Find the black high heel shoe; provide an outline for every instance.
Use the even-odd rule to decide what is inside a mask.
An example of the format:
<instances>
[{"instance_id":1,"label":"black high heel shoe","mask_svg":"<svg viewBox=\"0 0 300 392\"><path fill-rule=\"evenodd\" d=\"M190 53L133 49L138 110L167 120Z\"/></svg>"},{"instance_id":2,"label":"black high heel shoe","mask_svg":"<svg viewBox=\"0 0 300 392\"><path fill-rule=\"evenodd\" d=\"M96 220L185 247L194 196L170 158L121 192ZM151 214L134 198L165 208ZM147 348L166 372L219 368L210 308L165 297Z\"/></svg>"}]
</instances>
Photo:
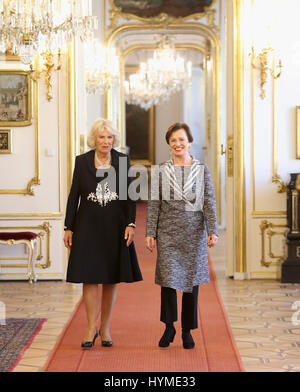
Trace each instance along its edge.
<instances>
[{"instance_id":1,"label":"black high heel shoe","mask_svg":"<svg viewBox=\"0 0 300 392\"><path fill-rule=\"evenodd\" d=\"M96 332L94 337L92 341L84 341L81 343L81 347L84 349L89 349L93 347L95 343L95 341L98 336L98 332Z\"/></svg>"},{"instance_id":2,"label":"black high heel shoe","mask_svg":"<svg viewBox=\"0 0 300 392\"><path fill-rule=\"evenodd\" d=\"M176 329L173 327L175 326L166 326L166 327L165 331L160 340L158 345L160 346L158 347L168 347L170 343L174 341L175 333L176 335Z\"/></svg>"},{"instance_id":3,"label":"black high heel shoe","mask_svg":"<svg viewBox=\"0 0 300 392\"><path fill-rule=\"evenodd\" d=\"M182 331L182 335L183 347L186 349L191 349L195 347L195 343L191 334L189 330L187 331Z\"/></svg>"},{"instance_id":4,"label":"black high heel shoe","mask_svg":"<svg viewBox=\"0 0 300 392\"><path fill-rule=\"evenodd\" d=\"M101 343L103 347L112 347L113 345L113 341L111 340L105 341L107 340L102 340L102 337L101 339ZM99 336L101 337L100 330L99 332Z\"/></svg>"}]
</instances>

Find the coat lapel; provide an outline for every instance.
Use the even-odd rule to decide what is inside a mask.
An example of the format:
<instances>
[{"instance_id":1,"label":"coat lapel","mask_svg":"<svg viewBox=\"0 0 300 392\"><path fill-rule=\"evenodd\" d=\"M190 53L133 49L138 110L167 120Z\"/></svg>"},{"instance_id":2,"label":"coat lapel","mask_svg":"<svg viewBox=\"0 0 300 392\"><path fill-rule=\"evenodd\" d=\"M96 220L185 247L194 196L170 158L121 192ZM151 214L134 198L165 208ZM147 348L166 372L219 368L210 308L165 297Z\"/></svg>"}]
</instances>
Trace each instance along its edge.
<instances>
[{"instance_id":1,"label":"coat lapel","mask_svg":"<svg viewBox=\"0 0 300 392\"><path fill-rule=\"evenodd\" d=\"M112 149L111 152L112 166L115 168L116 172L117 173L118 173L119 163L119 156L118 152L114 149Z\"/></svg>"},{"instance_id":2,"label":"coat lapel","mask_svg":"<svg viewBox=\"0 0 300 392\"><path fill-rule=\"evenodd\" d=\"M195 183L196 179L200 174L200 163L197 159L193 159L191 167L187 180L185 182L182 190L182 185L178 183L175 173L174 165L172 160L166 161L165 172L170 182L171 187L172 187L174 192L180 197L180 199L185 201L188 205L193 206L188 200L188 196L192 189L194 183Z\"/></svg>"},{"instance_id":3,"label":"coat lapel","mask_svg":"<svg viewBox=\"0 0 300 392\"><path fill-rule=\"evenodd\" d=\"M87 165L90 172L94 175L96 175L96 171L97 169L95 168L94 159L95 150L91 150L85 154L86 160Z\"/></svg>"}]
</instances>

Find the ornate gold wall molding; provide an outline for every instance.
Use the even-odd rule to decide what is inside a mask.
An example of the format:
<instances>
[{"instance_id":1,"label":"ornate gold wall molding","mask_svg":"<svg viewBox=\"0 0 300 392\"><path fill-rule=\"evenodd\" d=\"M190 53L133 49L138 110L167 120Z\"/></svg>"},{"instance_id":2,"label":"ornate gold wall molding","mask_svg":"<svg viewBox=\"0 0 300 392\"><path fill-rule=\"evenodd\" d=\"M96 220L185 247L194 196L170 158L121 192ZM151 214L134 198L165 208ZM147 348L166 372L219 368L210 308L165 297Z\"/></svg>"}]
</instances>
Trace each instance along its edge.
<instances>
[{"instance_id":1,"label":"ornate gold wall molding","mask_svg":"<svg viewBox=\"0 0 300 392\"><path fill-rule=\"evenodd\" d=\"M39 139L39 121L38 117L39 113L39 86L36 80L34 91L34 112L35 134L35 173L34 177L30 179L25 189L0 189L0 194L20 194L34 196L34 192L33 187L40 184L40 162ZM31 90L33 81L30 81ZM32 107L31 103L29 106Z\"/></svg>"},{"instance_id":2,"label":"ornate gold wall molding","mask_svg":"<svg viewBox=\"0 0 300 392\"><path fill-rule=\"evenodd\" d=\"M287 185L282 179L280 175L278 173L278 87L277 89L278 78L272 75L273 81L273 168L272 183L278 184L277 191L279 193L284 193L288 191ZM274 63L273 66L274 68Z\"/></svg>"},{"instance_id":3,"label":"ornate gold wall molding","mask_svg":"<svg viewBox=\"0 0 300 392\"><path fill-rule=\"evenodd\" d=\"M273 99L272 103L273 121L272 135L273 139L272 150L272 183L278 184L277 193L283 193L287 191L287 184L285 184L281 177L278 173L278 105L277 82L277 78L272 76L273 80ZM255 196L256 192L255 177L255 132L256 128L255 113L256 112L255 107L255 80L254 69L255 68L251 67L251 97L252 115L251 146L252 168L252 216L273 215L281 215L286 216L286 211L257 211L256 208Z\"/></svg>"},{"instance_id":4,"label":"ornate gold wall molding","mask_svg":"<svg viewBox=\"0 0 300 392\"><path fill-rule=\"evenodd\" d=\"M44 222L43 224L35 226L0 226L0 230L42 230L37 233L39 240L39 253L36 260L42 260L44 256L43 255L43 239L46 235L46 260L44 264L38 263L35 264L35 267L43 269L47 269L51 266L50 255L50 246L51 226L49 222ZM0 264L0 268L28 268L28 264ZM0 260L23 260L26 258L5 258L1 257Z\"/></svg>"},{"instance_id":5,"label":"ornate gold wall molding","mask_svg":"<svg viewBox=\"0 0 300 392\"><path fill-rule=\"evenodd\" d=\"M176 23L183 23L189 20L198 20L206 18L209 27L214 30L218 30L218 26L216 26L215 21L216 9L214 8L216 4L217 0L213 0L211 6L204 8L204 12L200 13L196 13L183 17L176 18L165 13L161 13L160 15L153 17L146 18L137 16L133 14L127 13L123 13L120 7L118 7L114 4L114 0L109 0L110 6L110 12L109 10L110 18L110 24L108 28L111 30L116 28L118 23L119 19L132 20L136 20L150 25L157 24L163 25L166 29L170 25ZM220 0L219 3L220 6Z\"/></svg>"},{"instance_id":6,"label":"ornate gold wall molding","mask_svg":"<svg viewBox=\"0 0 300 392\"><path fill-rule=\"evenodd\" d=\"M61 131L61 80L61 72L58 72L57 94L57 135L58 157L58 200L59 214L61 214L62 216L61 209L61 184L62 172L61 174L62 168L62 162L61 139L62 136ZM64 114L67 111L63 111Z\"/></svg>"},{"instance_id":7,"label":"ornate gold wall molding","mask_svg":"<svg viewBox=\"0 0 300 392\"><path fill-rule=\"evenodd\" d=\"M274 224L266 220L262 221L260 226L261 242L261 265L264 267L277 266L285 259L285 254L281 255L274 255L272 248L272 240L273 236L277 235L281 235L285 236L287 230L288 225L278 224ZM275 261L266 261L266 253L265 234L268 238L268 255L270 259L277 260ZM271 230L274 228L287 228L283 231L277 231Z\"/></svg>"},{"instance_id":8,"label":"ornate gold wall molding","mask_svg":"<svg viewBox=\"0 0 300 392\"><path fill-rule=\"evenodd\" d=\"M40 136L39 115L39 86L38 81L34 81L34 109L35 139L35 176L27 183L26 189L22 190L0 190L0 194L21 194L34 196L34 192L33 187L36 185L40 185L40 155L39 140ZM63 215L61 211L61 149L61 127L60 123L61 119L61 74L59 71L58 76L57 89L57 111L58 117L57 132L58 136L57 140L58 146L58 201L59 212L39 212L33 213L29 212L23 213L0 213L0 217L60 217ZM38 60L36 57L36 63ZM32 80L30 84L33 84Z\"/></svg>"}]
</instances>

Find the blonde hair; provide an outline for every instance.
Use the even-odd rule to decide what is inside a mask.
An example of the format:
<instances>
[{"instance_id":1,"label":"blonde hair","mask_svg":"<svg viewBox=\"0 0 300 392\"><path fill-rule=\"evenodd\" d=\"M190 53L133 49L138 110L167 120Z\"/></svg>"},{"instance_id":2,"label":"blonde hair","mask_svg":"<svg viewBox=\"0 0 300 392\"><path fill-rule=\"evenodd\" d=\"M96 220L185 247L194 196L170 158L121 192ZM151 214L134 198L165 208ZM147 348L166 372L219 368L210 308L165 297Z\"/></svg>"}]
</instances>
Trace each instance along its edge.
<instances>
[{"instance_id":1,"label":"blonde hair","mask_svg":"<svg viewBox=\"0 0 300 392\"><path fill-rule=\"evenodd\" d=\"M110 120L98 117L95 121L92 126L87 139L87 144L91 149L95 149L96 145L95 144L96 138L98 134L106 130L114 136L113 148L114 147L118 147L120 144L120 135L117 129L115 128Z\"/></svg>"}]
</instances>

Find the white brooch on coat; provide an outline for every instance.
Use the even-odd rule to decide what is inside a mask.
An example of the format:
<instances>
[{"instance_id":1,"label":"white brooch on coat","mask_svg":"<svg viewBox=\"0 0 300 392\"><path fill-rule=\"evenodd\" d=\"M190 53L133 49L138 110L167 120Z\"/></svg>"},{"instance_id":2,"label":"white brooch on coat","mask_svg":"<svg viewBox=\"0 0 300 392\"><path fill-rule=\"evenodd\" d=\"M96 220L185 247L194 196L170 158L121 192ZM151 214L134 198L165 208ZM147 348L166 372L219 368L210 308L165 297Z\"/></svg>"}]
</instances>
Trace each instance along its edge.
<instances>
[{"instance_id":1,"label":"white brooch on coat","mask_svg":"<svg viewBox=\"0 0 300 392\"><path fill-rule=\"evenodd\" d=\"M96 190L96 195L93 191L88 195L87 200L90 200L94 202L98 202L101 206L106 206L107 203L113 200L119 199L118 198L117 192L113 192L109 189L107 181L104 185L104 192L102 191L102 187L101 183L98 183Z\"/></svg>"}]
</instances>

